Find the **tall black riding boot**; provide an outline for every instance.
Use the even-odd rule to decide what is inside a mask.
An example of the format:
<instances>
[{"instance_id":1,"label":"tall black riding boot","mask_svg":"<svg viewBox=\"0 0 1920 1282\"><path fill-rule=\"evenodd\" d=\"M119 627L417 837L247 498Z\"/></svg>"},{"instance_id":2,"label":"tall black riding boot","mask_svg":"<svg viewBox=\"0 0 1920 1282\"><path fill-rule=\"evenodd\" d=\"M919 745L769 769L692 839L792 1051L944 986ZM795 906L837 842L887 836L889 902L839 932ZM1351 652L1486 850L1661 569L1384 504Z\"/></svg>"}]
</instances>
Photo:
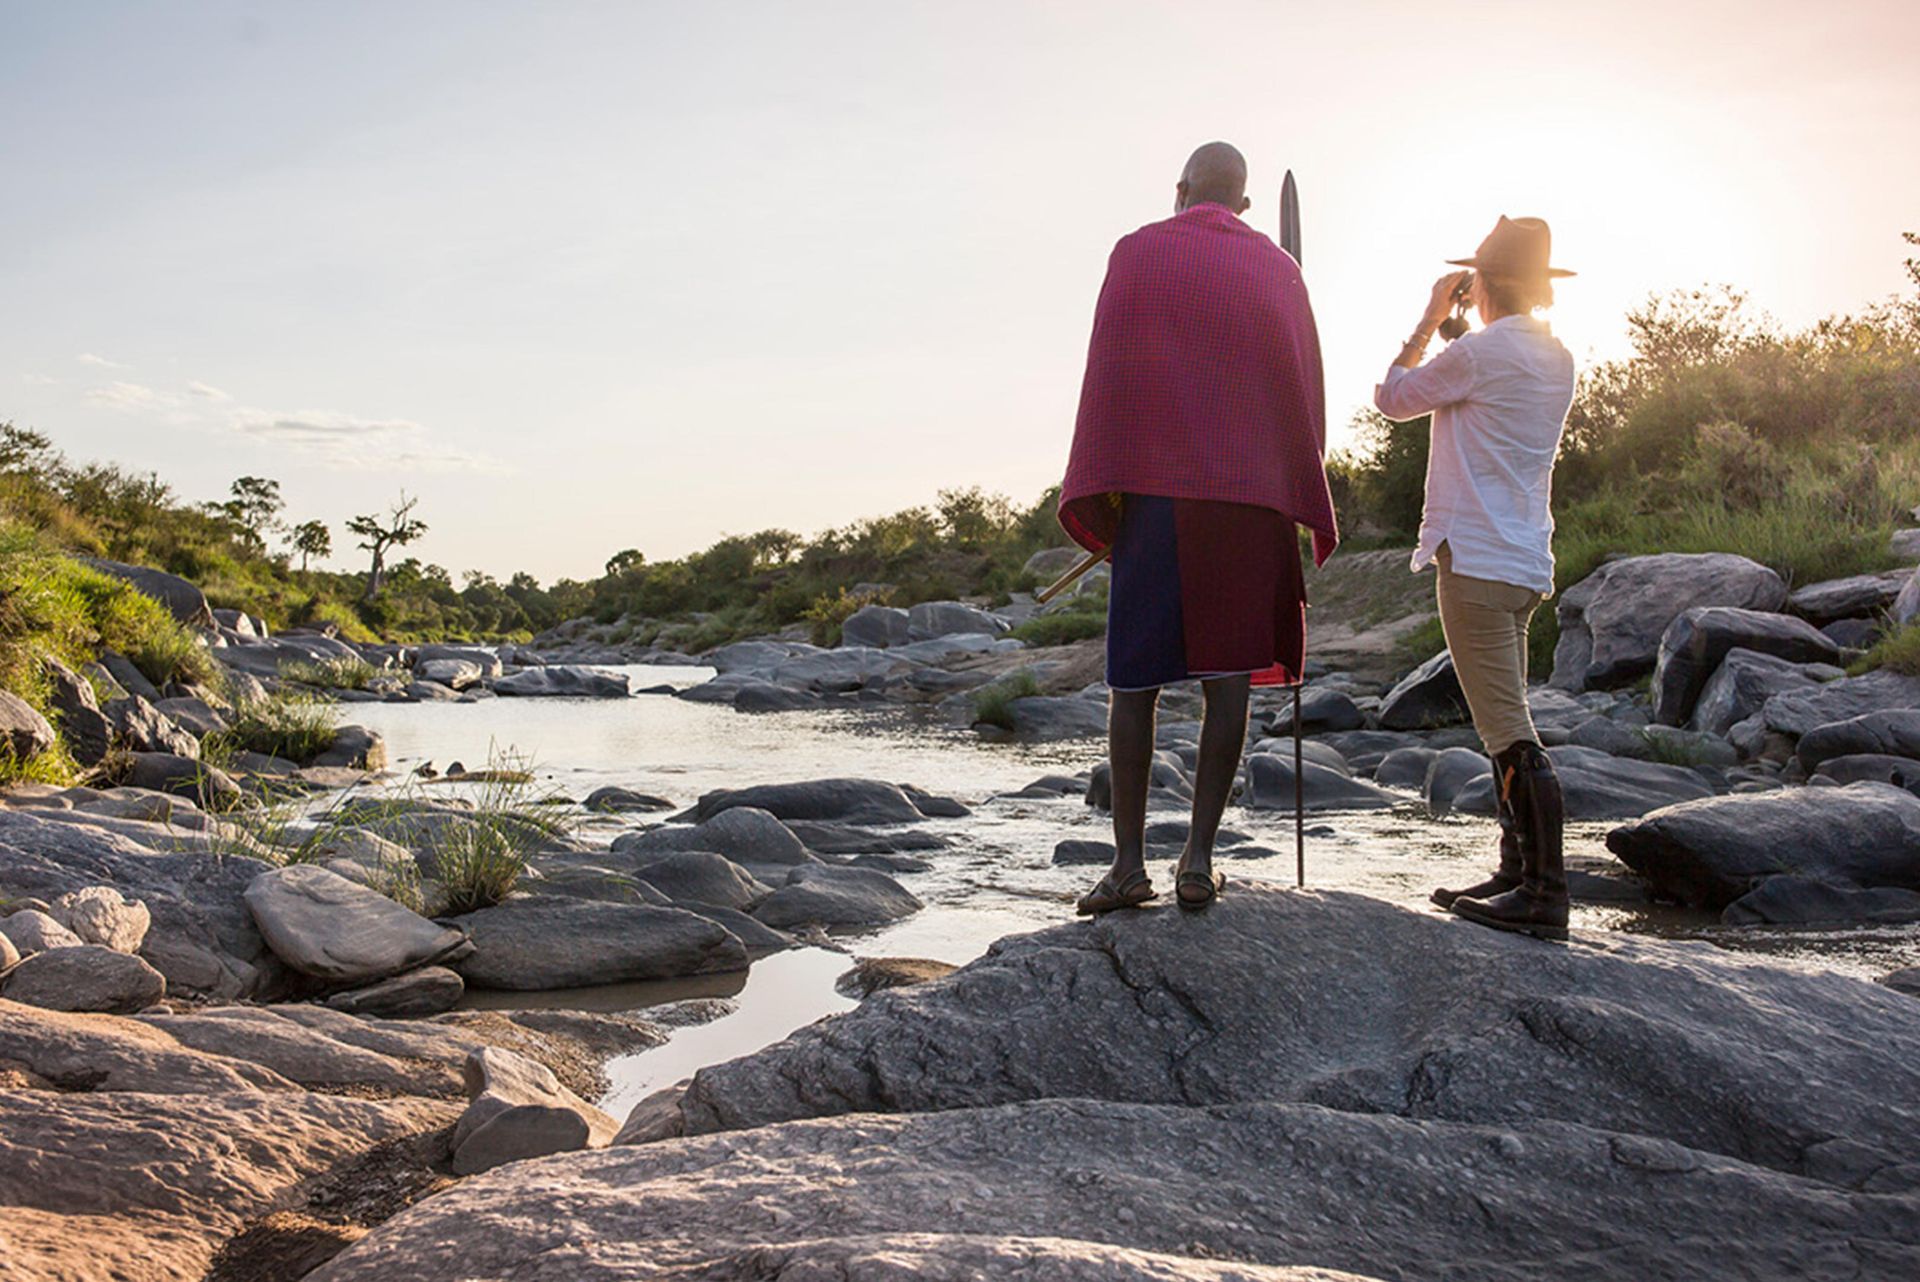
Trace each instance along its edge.
<instances>
[{"instance_id":1,"label":"tall black riding boot","mask_svg":"<svg viewBox=\"0 0 1920 1282\"><path fill-rule=\"evenodd\" d=\"M1460 890L1438 888L1431 892L1430 901L1443 908L1450 908L1458 898L1484 899L1512 890L1520 884L1522 870L1520 850L1511 805L1511 792L1514 776L1510 773L1502 773L1496 763L1494 780L1495 786L1496 816L1500 829L1497 870L1482 882Z\"/></svg>"},{"instance_id":2,"label":"tall black riding boot","mask_svg":"<svg viewBox=\"0 0 1920 1282\"><path fill-rule=\"evenodd\" d=\"M1548 940L1566 940L1569 910L1562 841L1564 803L1561 788L1549 757L1537 742L1523 741L1502 751L1494 757L1497 777L1511 777L1510 804L1521 857L1521 881L1515 888L1485 899L1463 896L1453 901L1452 911L1469 920L1498 929L1529 934Z\"/></svg>"}]
</instances>

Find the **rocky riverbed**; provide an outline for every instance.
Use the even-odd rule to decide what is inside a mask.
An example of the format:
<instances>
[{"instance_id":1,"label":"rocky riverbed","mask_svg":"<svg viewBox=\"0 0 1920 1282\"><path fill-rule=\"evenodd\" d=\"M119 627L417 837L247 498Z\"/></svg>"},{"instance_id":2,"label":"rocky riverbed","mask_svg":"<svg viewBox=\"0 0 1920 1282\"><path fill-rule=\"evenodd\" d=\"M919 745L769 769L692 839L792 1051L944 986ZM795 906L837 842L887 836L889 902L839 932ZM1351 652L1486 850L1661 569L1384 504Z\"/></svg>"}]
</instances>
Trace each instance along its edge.
<instances>
[{"instance_id":1,"label":"rocky riverbed","mask_svg":"<svg viewBox=\"0 0 1920 1282\"><path fill-rule=\"evenodd\" d=\"M1565 949L1491 934L1425 909L1425 889L1478 867L1490 845L1491 786L1444 653L1406 673L1381 672L1396 601L1333 620L1352 664L1316 672L1301 705L1311 890L1294 891L1292 701L1263 693L1220 851L1232 883L1218 908L1063 923L1072 897L1108 858L1097 644L1035 650L1005 634L1017 614L960 603L861 610L835 648L770 636L669 666L607 666L579 635L505 653L462 646L383 651L222 617L209 640L239 680L274 685L352 672L345 728L322 763L234 759L213 788L181 739L219 730L220 693L127 689L94 715L142 734L148 775L114 788L17 788L0 813L0 1259L20 1278L968 1277L1909 1276L1920 1264L1920 929L1920 679L1845 671L1873 630L1920 607L1909 574L1797 589L1740 557L1640 557L1612 563L1560 600L1561 649L1534 713L1567 784L1577 931ZM1158 861L1183 840L1198 725L1192 692L1168 695L1148 832ZM472 894L501 857L525 867L504 897Z\"/></svg>"}]
</instances>

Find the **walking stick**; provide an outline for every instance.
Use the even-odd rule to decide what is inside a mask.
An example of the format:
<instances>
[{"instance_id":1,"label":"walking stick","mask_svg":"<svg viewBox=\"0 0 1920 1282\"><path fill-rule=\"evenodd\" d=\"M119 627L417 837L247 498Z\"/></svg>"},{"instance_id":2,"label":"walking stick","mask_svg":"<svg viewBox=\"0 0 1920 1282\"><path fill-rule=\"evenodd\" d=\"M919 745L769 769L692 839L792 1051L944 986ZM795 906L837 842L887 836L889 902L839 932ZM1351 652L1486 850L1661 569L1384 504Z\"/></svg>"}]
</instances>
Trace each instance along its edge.
<instances>
[{"instance_id":1,"label":"walking stick","mask_svg":"<svg viewBox=\"0 0 1920 1282\"><path fill-rule=\"evenodd\" d=\"M1293 719L1296 826L1296 872L1297 888L1304 888L1305 878L1304 813L1304 790L1301 709L1301 693L1305 675L1297 674L1293 687ZM1302 260L1301 222L1296 181L1290 168L1284 175L1280 204L1279 245L1298 265Z\"/></svg>"},{"instance_id":2,"label":"walking stick","mask_svg":"<svg viewBox=\"0 0 1920 1282\"><path fill-rule=\"evenodd\" d=\"M1296 858L1297 888L1304 888L1305 878L1303 751L1302 744L1301 709L1301 689L1304 679L1303 675L1293 684L1293 720L1296 828Z\"/></svg>"}]
</instances>

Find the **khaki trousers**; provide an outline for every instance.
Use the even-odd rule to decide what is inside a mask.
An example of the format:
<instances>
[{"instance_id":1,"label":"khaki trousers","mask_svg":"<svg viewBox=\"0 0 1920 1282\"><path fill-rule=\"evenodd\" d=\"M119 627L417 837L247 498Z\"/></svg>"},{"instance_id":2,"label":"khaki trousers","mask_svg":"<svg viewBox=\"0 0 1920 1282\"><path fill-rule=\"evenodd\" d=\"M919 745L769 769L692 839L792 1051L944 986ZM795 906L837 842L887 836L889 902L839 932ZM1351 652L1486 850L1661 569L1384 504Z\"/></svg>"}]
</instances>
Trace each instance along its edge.
<instances>
[{"instance_id":1,"label":"khaki trousers","mask_svg":"<svg viewBox=\"0 0 1920 1282\"><path fill-rule=\"evenodd\" d=\"M1490 756L1524 740L1538 741L1527 701L1528 647L1530 620L1544 596L1526 587L1454 574L1450 549L1444 542L1436 552L1436 596L1443 630L1476 730Z\"/></svg>"}]
</instances>

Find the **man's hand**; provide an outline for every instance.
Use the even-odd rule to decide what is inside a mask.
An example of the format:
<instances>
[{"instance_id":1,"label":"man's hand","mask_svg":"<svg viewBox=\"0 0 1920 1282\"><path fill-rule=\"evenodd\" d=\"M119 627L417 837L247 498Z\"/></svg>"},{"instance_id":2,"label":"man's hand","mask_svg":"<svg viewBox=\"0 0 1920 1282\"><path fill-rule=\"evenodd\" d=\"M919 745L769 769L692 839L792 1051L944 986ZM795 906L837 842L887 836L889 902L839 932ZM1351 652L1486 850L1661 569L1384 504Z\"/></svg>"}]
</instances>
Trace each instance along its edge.
<instances>
[{"instance_id":1,"label":"man's hand","mask_svg":"<svg viewBox=\"0 0 1920 1282\"><path fill-rule=\"evenodd\" d=\"M1423 316L1422 329L1429 330L1435 327L1453 311L1459 290L1470 275L1469 271L1462 270L1444 275L1435 282L1430 300Z\"/></svg>"}]
</instances>

